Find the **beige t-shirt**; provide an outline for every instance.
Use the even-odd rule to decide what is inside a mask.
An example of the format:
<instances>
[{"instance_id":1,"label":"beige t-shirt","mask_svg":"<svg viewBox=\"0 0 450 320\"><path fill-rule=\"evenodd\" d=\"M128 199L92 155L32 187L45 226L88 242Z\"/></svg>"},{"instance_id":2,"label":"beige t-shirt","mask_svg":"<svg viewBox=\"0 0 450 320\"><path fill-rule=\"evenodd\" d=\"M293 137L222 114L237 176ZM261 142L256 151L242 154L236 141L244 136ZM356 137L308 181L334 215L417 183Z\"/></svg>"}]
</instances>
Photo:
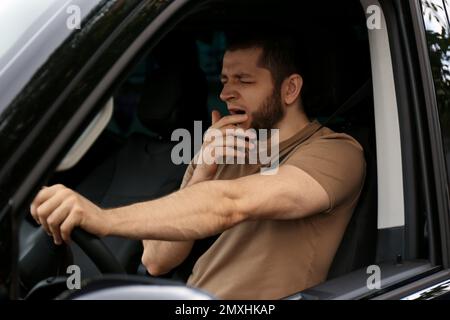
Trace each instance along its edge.
<instances>
[{"instance_id":1,"label":"beige t-shirt","mask_svg":"<svg viewBox=\"0 0 450 320\"><path fill-rule=\"evenodd\" d=\"M357 141L348 135L334 132L324 127L313 134L321 125L314 121L290 138L281 142L279 148L280 158L286 157L281 163L295 166L303 170L320 183L329 195L330 205L327 211L303 219L246 221L223 232L210 248L198 259L188 280L188 285L203 289L222 299L278 299L318 284L326 279L328 271L356 204L363 185L365 174L365 162L362 148ZM256 165L220 165L215 179L233 179L259 172L260 167ZM192 172L191 165L186 173L187 179Z\"/></svg>"}]
</instances>

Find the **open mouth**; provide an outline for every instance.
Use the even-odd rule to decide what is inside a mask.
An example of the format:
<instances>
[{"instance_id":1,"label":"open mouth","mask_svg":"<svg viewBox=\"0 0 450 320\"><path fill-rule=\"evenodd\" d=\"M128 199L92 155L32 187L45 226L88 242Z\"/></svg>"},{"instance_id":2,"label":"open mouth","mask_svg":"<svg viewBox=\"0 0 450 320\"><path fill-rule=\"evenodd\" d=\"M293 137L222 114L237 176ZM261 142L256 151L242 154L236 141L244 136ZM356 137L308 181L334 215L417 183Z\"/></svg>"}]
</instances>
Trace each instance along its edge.
<instances>
[{"instance_id":1,"label":"open mouth","mask_svg":"<svg viewBox=\"0 0 450 320\"><path fill-rule=\"evenodd\" d=\"M234 108L229 108L230 115L231 114L233 115L238 114L246 114L246 111L244 109Z\"/></svg>"}]
</instances>

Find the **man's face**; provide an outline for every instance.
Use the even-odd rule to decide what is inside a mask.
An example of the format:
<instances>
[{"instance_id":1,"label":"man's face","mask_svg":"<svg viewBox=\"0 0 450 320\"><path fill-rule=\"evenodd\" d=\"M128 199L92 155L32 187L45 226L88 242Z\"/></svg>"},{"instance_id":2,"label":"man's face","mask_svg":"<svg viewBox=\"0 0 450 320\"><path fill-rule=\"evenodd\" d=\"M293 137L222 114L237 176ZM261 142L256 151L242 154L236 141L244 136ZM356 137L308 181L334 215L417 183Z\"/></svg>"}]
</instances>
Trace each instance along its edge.
<instances>
[{"instance_id":1,"label":"man's face","mask_svg":"<svg viewBox=\"0 0 450 320\"><path fill-rule=\"evenodd\" d=\"M227 51L224 56L221 80L223 85L223 89L220 95L221 100L227 103L228 110L232 114L245 113L249 116L246 121L238 125L240 127L244 129L271 129L283 117L284 111L279 90L275 90L271 74L269 70L258 66L259 58L262 52L262 48L252 48L232 51Z\"/></svg>"}]
</instances>

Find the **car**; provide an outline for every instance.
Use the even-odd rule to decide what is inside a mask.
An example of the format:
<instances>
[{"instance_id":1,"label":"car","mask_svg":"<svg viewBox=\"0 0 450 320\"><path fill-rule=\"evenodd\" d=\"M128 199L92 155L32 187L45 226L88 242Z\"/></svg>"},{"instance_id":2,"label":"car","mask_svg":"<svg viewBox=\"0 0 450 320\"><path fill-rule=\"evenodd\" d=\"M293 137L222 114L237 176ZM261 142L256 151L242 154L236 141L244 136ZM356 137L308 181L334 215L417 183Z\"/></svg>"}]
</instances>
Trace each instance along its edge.
<instances>
[{"instance_id":1,"label":"car","mask_svg":"<svg viewBox=\"0 0 450 320\"><path fill-rule=\"evenodd\" d=\"M310 66L307 82L308 113L332 129L352 135L364 148L367 165L367 175L360 199L337 252L326 281L283 298L287 300L358 299L448 299L450 295L450 112L450 4L449 0L391 1L381 0L321 1L227 0L115 0L29 1L7 0L0 4L0 155L0 299L215 299L212 294L184 285L197 258L211 246L216 237L198 240L191 254L183 264L162 278L152 278L141 264L141 242L113 237L100 239L79 229L73 232L73 243L57 247L43 230L32 221L29 211L31 201L42 186L60 183L72 188L101 206L112 207L160 197L179 189L187 162L173 163L171 156L179 141L172 134L177 128L201 137L210 122L209 114L213 106L227 112L219 100L221 59L226 46L227 34L248 28L283 26L297 35ZM194 138L191 151L181 157L190 159L199 147ZM200 120L203 127L194 126Z\"/></svg>"}]
</instances>

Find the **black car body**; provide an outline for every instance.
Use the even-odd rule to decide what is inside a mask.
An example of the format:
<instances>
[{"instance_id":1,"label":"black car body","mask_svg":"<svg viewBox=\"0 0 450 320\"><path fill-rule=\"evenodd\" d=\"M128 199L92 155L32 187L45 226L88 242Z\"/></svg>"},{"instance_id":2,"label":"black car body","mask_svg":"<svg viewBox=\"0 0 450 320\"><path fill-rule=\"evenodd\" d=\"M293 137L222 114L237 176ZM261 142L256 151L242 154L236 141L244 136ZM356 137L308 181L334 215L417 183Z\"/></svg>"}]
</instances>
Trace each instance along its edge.
<instances>
[{"instance_id":1,"label":"black car body","mask_svg":"<svg viewBox=\"0 0 450 320\"><path fill-rule=\"evenodd\" d=\"M336 4L329 0L314 4L309 1L275 1L101 0L54 1L40 5L40 13L22 22L26 26L0 48L0 293L4 299L19 299L27 297L104 298L114 290L115 297L139 298L129 286L146 286L148 298L177 298L179 293L169 291L177 285L170 281L150 279L146 276L117 275L100 279L102 290L87 286L75 294L65 292L66 266L74 262L72 249L55 247L29 220L29 203L41 186L50 182L63 182L75 188L89 173L86 168L94 168L115 149L110 139L99 147L98 139L83 159L84 167L71 165L65 174L56 170L73 146L113 97L118 106L113 117L121 140L128 140L133 116L127 113L126 102L145 91L146 80L139 78L149 65L148 58L171 33L179 31L207 44L210 56L202 66L210 93L209 103L218 89L217 72L223 38L220 33L228 28L240 29L258 23L276 24L287 21L303 35L314 63L315 104L326 107L315 109L316 116L324 121L349 97L369 83L371 88L348 110L342 111L330 126L352 134L365 143L369 170L365 190L337 254L327 282L285 298L293 299L447 299L450 280L450 199L449 195L450 167L450 26L450 4L449 0L386 1L364 0ZM82 234L74 239L88 254L102 273L140 273L136 263L126 266L116 261L98 239ZM148 121L137 131L147 134L145 140L154 137L146 131L154 129L160 139L167 139L168 122L157 129L155 122ZM182 55L187 50L182 39L170 52ZM203 294L187 288L181 297L193 298ZM375 269L380 271L380 285L370 285ZM153 95L169 90L171 83L163 83ZM168 193L174 188L156 191L150 198ZM80 17L80 25L68 25ZM178 175L184 167L174 168ZM188 86L189 80L181 83Z\"/></svg>"}]
</instances>

